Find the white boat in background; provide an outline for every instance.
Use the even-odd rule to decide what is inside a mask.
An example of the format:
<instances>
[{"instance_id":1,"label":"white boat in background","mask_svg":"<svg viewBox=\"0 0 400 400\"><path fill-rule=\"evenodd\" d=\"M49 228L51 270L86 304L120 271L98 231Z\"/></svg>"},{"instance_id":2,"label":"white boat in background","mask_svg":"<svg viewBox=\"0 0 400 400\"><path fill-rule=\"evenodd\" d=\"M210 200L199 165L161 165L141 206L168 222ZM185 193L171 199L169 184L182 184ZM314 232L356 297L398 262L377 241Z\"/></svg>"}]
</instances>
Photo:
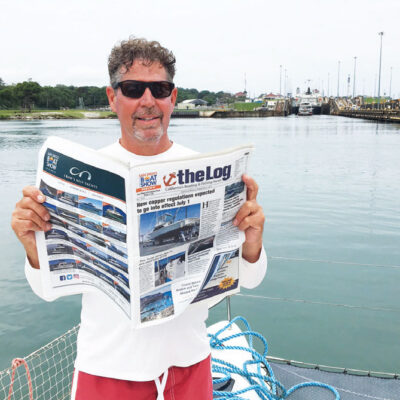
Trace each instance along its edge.
<instances>
[{"instance_id":1,"label":"white boat in background","mask_svg":"<svg viewBox=\"0 0 400 400\"><path fill-rule=\"evenodd\" d=\"M323 98L317 89L312 91L309 87L306 93L299 94L294 98L294 102L292 105L294 112L299 114L301 105L307 103L311 104L312 114L321 114L322 105L323 101ZM311 115L309 114L300 114L303 115Z\"/></svg>"},{"instance_id":2,"label":"white boat in background","mask_svg":"<svg viewBox=\"0 0 400 400\"><path fill-rule=\"evenodd\" d=\"M302 102L301 104L300 102L298 114L300 116L308 116L313 115L313 109L311 103L307 102Z\"/></svg>"}]
</instances>

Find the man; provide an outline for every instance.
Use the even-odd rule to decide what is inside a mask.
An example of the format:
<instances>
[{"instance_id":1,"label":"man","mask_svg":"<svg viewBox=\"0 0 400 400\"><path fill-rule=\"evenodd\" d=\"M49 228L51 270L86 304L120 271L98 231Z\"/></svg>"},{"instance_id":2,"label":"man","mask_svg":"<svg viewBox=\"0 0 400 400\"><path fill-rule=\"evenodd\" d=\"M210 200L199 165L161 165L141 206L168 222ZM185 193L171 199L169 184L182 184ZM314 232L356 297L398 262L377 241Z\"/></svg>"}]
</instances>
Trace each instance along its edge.
<instances>
[{"instance_id":1,"label":"man","mask_svg":"<svg viewBox=\"0 0 400 400\"><path fill-rule=\"evenodd\" d=\"M77 342L77 355L72 390L72 400L127 399L212 400L212 383L210 371L210 350L204 321L208 318L208 307L203 304L192 305L175 319L156 326L137 330L131 327L129 319L103 293L84 293L82 297L81 325ZM150 42L143 39L130 39L114 47L109 58L109 69L111 86L107 87L107 94L111 108L117 114L121 128L121 140L99 151L121 159L138 163L145 161L157 161L189 155L195 152L169 140L167 129L177 96L177 90L172 83L175 71L175 59L172 53L156 42ZM262 210L256 199L258 187L252 178L244 175L243 180L247 186L247 200L234 219L234 224L244 231L246 238L242 248L241 285L249 288L257 286L263 278L266 270L266 257L262 245L264 218ZM18 238L24 246L27 256L25 268L27 278L34 292L42 296L38 257L34 231L48 231L51 227L49 214L43 204L45 197L37 188L31 186L23 188L23 198L17 204L12 217L12 226Z\"/></svg>"}]
</instances>

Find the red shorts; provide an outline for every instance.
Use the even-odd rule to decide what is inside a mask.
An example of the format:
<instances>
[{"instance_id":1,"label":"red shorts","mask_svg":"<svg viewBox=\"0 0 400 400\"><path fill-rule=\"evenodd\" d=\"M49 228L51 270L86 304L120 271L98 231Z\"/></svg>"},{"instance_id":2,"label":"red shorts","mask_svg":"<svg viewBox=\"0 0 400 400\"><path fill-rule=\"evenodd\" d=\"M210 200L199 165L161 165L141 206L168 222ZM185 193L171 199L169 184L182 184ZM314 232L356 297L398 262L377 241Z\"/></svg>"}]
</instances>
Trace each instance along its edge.
<instances>
[{"instance_id":1,"label":"red shorts","mask_svg":"<svg viewBox=\"0 0 400 400\"><path fill-rule=\"evenodd\" d=\"M122 380L91 375L81 371L75 371L78 375L74 376L71 400L156 400L158 396L158 392L155 381L151 381L139 382ZM204 360L198 363L188 367L170 367L168 370L168 376L164 391L164 400L212 400L211 355ZM158 379L162 380L163 375Z\"/></svg>"}]
</instances>

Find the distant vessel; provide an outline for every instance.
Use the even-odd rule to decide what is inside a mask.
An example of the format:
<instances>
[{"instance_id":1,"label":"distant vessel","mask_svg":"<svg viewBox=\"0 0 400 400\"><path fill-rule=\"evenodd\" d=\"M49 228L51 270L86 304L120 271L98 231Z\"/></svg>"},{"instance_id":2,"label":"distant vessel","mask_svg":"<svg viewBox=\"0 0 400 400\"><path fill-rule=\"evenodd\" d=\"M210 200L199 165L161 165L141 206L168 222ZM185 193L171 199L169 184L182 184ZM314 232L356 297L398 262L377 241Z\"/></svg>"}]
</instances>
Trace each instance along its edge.
<instances>
[{"instance_id":1,"label":"distant vessel","mask_svg":"<svg viewBox=\"0 0 400 400\"><path fill-rule=\"evenodd\" d=\"M306 116L313 115L313 109L311 103L307 102L302 102L301 104L300 102L298 114L300 116Z\"/></svg>"},{"instance_id":2,"label":"distant vessel","mask_svg":"<svg viewBox=\"0 0 400 400\"><path fill-rule=\"evenodd\" d=\"M293 113L298 114L300 111L300 106L304 103L310 103L312 110L312 114L321 114L322 105L323 99L317 90L311 91L309 87L304 94L296 96L292 105L292 109ZM308 114L300 114L303 115L310 115Z\"/></svg>"}]
</instances>

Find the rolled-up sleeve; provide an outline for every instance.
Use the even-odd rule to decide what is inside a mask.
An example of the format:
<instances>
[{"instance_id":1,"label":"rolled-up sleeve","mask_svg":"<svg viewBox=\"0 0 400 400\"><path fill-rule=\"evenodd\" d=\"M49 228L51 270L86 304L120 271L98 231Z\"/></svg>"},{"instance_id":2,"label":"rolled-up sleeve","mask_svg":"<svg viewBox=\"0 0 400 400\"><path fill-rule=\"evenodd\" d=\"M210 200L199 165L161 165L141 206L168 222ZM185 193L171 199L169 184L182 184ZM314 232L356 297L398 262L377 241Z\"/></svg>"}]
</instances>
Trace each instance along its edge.
<instances>
[{"instance_id":1,"label":"rolled-up sleeve","mask_svg":"<svg viewBox=\"0 0 400 400\"><path fill-rule=\"evenodd\" d=\"M260 255L259 259L255 262L251 263L242 258L241 262L240 271L240 286L245 288L250 289L257 287L263 280L267 270L267 256L263 245Z\"/></svg>"}]
</instances>

